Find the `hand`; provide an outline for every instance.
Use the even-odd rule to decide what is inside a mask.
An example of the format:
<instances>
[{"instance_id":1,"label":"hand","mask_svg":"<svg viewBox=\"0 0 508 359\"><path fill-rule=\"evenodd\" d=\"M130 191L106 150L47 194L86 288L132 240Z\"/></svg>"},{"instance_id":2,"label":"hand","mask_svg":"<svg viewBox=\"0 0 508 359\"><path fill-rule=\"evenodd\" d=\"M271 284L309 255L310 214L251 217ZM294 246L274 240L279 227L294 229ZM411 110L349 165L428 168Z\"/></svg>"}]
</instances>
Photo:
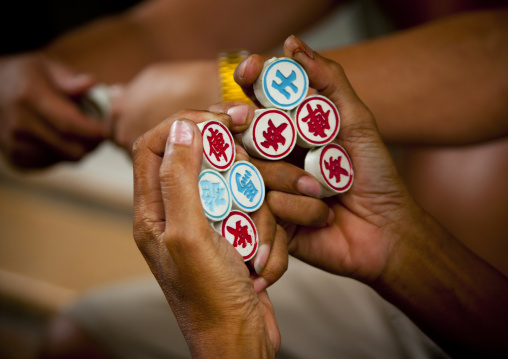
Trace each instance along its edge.
<instances>
[{"instance_id":1,"label":"hand","mask_svg":"<svg viewBox=\"0 0 508 359\"><path fill-rule=\"evenodd\" d=\"M17 168L41 168L49 166L60 161L77 161L99 144L107 134L106 126L84 115L71 98L83 94L94 85L94 81L87 75L79 75L63 65L40 54L33 54L5 57L0 60L0 148L7 160Z\"/></svg>"},{"instance_id":2,"label":"hand","mask_svg":"<svg viewBox=\"0 0 508 359\"><path fill-rule=\"evenodd\" d=\"M193 61L195 62L169 63L162 63L150 66L134 78L129 84L122 86L114 101L112 118L114 129L114 141L130 153L134 142L141 135L156 125L163 119L183 108L204 109L219 100L220 96L217 84L217 64L213 61Z\"/></svg>"},{"instance_id":3,"label":"hand","mask_svg":"<svg viewBox=\"0 0 508 359\"><path fill-rule=\"evenodd\" d=\"M139 138L135 143L133 152L134 172L134 238L164 292L194 357L215 357L228 358L262 356L273 357L280 346L280 338L272 306L264 287L256 288L256 281L264 276L251 275L241 256L228 242L211 228L205 216L199 199L198 180L202 158L202 145L200 131L191 120L198 122L216 118L231 128L235 128L229 115L200 111L187 111L173 115ZM285 232L278 226L265 205L252 216L260 234L261 247L266 243L271 247L270 256L280 260L269 260L265 270L272 276L277 267L284 272L285 266L277 266L277 262L287 263ZM243 118L242 111L229 111Z\"/></svg>"},{"instance_id":4,"label":"hand","mask_svg":"<svg viewBox=\"0 0 508 359\"><path fill-rule=\"evenodd\" d=\"M297 227L293 224L300 224L308 212L305 208L291 207L288 203L295 194L319 194L319 186L310 176L305 177L302 170L288 164L277 163L261 165L256 164L262 172L267 186L273 190L267 198L269 204L274 214L280 218L292 221L292 225L285 224L290 238L289 250L292 255L310 264L336 274L350 276L370 284L383 274L391 254L399 239L396 229L400 225L401 214L415 209L412 200L397 173L393 162L379 135L373 116L352 89L342 69L338 64L320 56L294 37L289 37L284 46L284 55L292 58L299 62L308 73L310 85L321 94L331 99L337 106L341 115L341 127L337 141L344 147L351 157L355 173L355 181L351 189L346 193L326 200L329 207L333 212L330 217L329 226L317 228L306 226ZM260 74L264 58L253 55L239 66L235 74L235 80L249 92L254 81ZM284 169L273 170L274 166L284 166ZM280 177L279 173L284 173L285 179Z\"/></svg>"}]
</instances>

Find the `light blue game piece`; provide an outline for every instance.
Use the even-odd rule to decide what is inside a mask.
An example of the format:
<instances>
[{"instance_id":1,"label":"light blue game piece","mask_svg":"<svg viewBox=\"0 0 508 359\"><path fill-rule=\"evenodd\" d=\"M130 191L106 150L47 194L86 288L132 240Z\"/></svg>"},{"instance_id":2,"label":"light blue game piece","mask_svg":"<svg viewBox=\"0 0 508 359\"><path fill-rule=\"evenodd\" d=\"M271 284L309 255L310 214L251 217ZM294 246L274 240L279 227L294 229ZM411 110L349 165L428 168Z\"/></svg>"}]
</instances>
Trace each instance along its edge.
<instances>
[{"instance_id":1,"label":"light blue game piece","mask_svg":"<svg viewBox=\"0 0 508 359\"><path fill-rule=\"evenodd\" d=\"M234 163L231 169L225 172L224 176L231 191L232 203L232 208L245 212L253 212L260 208L263 202L265 195L265 187L263 179L258 169L248 161L239 161Z\"/></svg>"},{"instance_id":2,"label":"light blue game piece","mask_svg":"<svg viewBox=\"0 0 508 359\"><path fill-rule=\"evenodd\" d=\"M291 58L282 57L280 58L273 58L265 62L262 72L254 84L254 92L259 102L266 108L272 108L274 107L285 110L289 110L299 105L305 98L309 89L309 84L308 77L303 67Z\"/></svg>"},{"instance_id":3,"label":"light blue game piece","mask_svg":"<svg viewBox=\"0 0 508 359\"><path fill-rule=\"evenodd\" d=\"M232 199L230 190L224 177L217 171L209 169L205 169L200 173L198 183L200 199L207 218L211 221L221 221L228 216L232 207Z\"/></svg>"}]
</instances>

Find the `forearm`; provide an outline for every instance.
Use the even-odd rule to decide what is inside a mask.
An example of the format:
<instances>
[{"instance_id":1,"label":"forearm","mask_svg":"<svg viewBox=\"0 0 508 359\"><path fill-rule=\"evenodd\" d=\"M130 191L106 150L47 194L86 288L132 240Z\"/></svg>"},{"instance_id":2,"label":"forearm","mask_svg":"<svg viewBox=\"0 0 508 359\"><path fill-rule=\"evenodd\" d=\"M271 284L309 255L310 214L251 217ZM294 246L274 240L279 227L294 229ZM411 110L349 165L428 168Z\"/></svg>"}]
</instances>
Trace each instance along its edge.
<instances>
[{"instance_id":1,"label":"forearm","mask_svg":"<svg viewBox=\"0 0 508 359\"><path fill-rule=\"evenodd\" d=\"M93 74L100 81L108 83L126 82L131 79L144 67L160 58L158 51L151 43L141 24L135 21L129 12L121 15L101 18L66 34L56 40L45 49L46 53L81 71Z\"/></svg>"},{"instance_id":2,"label":"forearm","mask_svg":"<svg viewBox=\"0 0 508 359\"><path fill-rule=\"evenodd\" d=\"M342 64L350 81L360 97L374 113L384 139L390 143L455 144L471 143L508 135L508 66L508 12L499 10L495 12L480 12L461 15L357 45L323 53Z\"/></svg>"},{"instance_id":3,"label":"forearm","mask_svg":"<svg viewBox=\"0 0 508 359\"><path fill-rule=\"evenodd\" d=\"M316 21L340 1L332 0L317 0L311 3L305 0L285 0L274 2L266 0L255 2L220 0L212 2L205 0L149 0L120 15L101 19L76 30L62 37L49 46L48 52L81 69L95 74L99 79L108 82L125 82L131 78L142 68L151 63L161 61L176 61L194 59L215 59L219 52L244 48L254 52L263 52L280 44L289 33L298 32Z\"/></svg>"},{"instance_id":4,"label":"forearm","mask_svg":"<svg viewBox=\"0 0 508 359\"><path fill-rule=\"evenodd\" d=\"M413 220L407 221L398 233L400 240L394 250L386 270L374 287L380 294L404 312L432 338L451 354L460 357L474 352L480 357L506 357L508 353L508 345L506 341L508 334L508 309L506 302L508 295L508 279L465 247L429 216L415 207L412 214Z\"/></svg>"}]
</instances>

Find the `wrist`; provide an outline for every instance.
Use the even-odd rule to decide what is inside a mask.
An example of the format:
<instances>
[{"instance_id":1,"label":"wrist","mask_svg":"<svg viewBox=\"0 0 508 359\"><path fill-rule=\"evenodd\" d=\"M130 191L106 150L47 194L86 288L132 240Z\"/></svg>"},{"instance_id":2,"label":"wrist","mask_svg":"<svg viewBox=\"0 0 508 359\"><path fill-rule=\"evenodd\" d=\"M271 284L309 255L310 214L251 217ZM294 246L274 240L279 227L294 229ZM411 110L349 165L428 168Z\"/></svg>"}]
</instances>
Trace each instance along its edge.
<instances>
[{"instance_id":1,"label":"wrist","mask_svg":"<svg viewBox=\"0 0 508 359\"><path fill-rule=\"evenodd\" d=\"M400 209L398 216L398 220L391 225L392 229L388 230L385 237L389 243L389 253L384 267L380 274L374 281L371 286L382 295L393 290L399 286L405 288L404 280L411 277L410 273L418 273L421 269L419 261L428 256L434 250L429 247L430 243L426 238L430 233L435 231L439 225L422 209L412 201Z\"/></svg>"},{"instance_id":2,"label":"wrist","mask_svg":"<svg viewBox=\"0 0 508 359\"><path fill-rule=\"evenodd\" d=\"M255 321L245 319L242 322L225 324L225 321L221 320L222 324L217 324L209 328L192 330L183 333L185 337L193 358L233 358L271 358L275 356L275 352L267 339L266 330L263 324Z\"/></svg>"},{"instance_id":3,"label":"wrist","mask_svg":"<svg viewBox=\"0 0 508 359\"><path fill-rule=\"evenodd\" d=\"M238 51L234 52L223 52L218 55L217 63L221 96L221 102L244 102L252 105L252 101L245 95L242 88L234 81L234 73L238 65L250 55L247 51Z\"/></svg>"}]
</instances>

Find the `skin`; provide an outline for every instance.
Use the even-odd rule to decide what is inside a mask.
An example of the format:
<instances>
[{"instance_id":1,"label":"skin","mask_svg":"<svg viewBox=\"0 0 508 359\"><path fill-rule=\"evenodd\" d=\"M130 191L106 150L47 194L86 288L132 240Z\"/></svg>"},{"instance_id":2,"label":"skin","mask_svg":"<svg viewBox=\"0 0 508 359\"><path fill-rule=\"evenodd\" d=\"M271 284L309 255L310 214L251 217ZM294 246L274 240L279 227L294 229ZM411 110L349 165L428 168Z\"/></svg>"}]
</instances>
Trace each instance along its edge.
<instances>
[{"instance_id":1,"label":"skin","mask_svg":"<svg viewBox=\"0 0 508 359\"><path fill-rule=\"evenodd\" d=\"M198 99L191 95L181 102L182 96L172 90L171 107L146 128L133 123L129 105L122 111L126 118L124 124L118 128L98 123L82 114L71 98L83 96L95 83L101 82L112 85L127 83L149 65L165 61L174 63L174 77L184 77L177 62L192 60L216 59L217 53L246 46L255 51L265 51L283 41L289 29L300 30L316 21L335 5L335 0L318 0L311 3L304 0L271 2L264 0L255 4L222 0L211 2L205 0L181 1L151 0L142 3L123 13L101 18L67 32L37 51L0 56L0 148L6 161L15 168L26 169L46 168L60 161L78 161L105 139L113 138L130 152L134 140L165 117L184 107L204 109L219 99L205 95ZM271 18L262 8L267 6L272 7ZM214 78L207 83L213 86L216 82L215 72L209 72ZM241 14L248 13L249 17L231 16L232 13ZM192 63L185 71L194 73ZM255 37L250 29L256 29Z\"/></svg>"},{"instance_id":2,"label":"skin","mask_svg":"<svg viewBox=\"0 0 508 359\"><path fill-rule=\"evenodd\" d=\"M293 58L303 66L309 75L311 86L335 102L344 121L337 141L348 151L355 168L355 183L349 192L326 200L334 218L324 227L295 226L282 221L288 233L288 249L291 254L309 263L335 274L348 276L364 282L400 308L439 344L453 355L477 352L482 355L503 356L508 350L504 342L508 312L501 299L508 296L508 282L504 276L465 247L416 204L399 176L392 159L384 145L371 112L359 99L349 83L340 65L317 54L296 38L290 37L285 44L285 55ZM224 240L211 230L202 213L196 189L201 155L200 141L194 141L199 134L193 123L182 119L190 117L187 112L169 119L136 142L134 153L135 181L135 238L175 313L193 354L197 357L237 357L243 353L249 353L249 357L273 357L279 345L279 337L270 304L264 290L255 295L254 285L245 267ZM271 209L281 206L274 214L279 218L279 212L291 213L293 208L266 198ZM274 192L279 189L266 173L266 185ZM299 174L288 176L293 180L283 185L286 192ZM191 113L194 122L209 114ZM286 163L288 174L297 169ZM257 63L251 59L247 64L247 68ZM301 183L297 179L295 193Z\"/></svg>"},{"instance_id":3,"label":"skin","mask_svg":"<svg viewBox=\"0 0 508 359\"><path fill-rule=\"evenodd\" d=\"M38 54L33 55L17 55L0 59L0 78L2 82L0 89L0 149L8 163L19 169L43 168L63 160L70 161L77 161L97 146L108 134L107 126L82 113L70 98L83 93L94 85L94 81L91 77L78 74L59 62L50 60Z\"/></svg>"}]
</instances>

